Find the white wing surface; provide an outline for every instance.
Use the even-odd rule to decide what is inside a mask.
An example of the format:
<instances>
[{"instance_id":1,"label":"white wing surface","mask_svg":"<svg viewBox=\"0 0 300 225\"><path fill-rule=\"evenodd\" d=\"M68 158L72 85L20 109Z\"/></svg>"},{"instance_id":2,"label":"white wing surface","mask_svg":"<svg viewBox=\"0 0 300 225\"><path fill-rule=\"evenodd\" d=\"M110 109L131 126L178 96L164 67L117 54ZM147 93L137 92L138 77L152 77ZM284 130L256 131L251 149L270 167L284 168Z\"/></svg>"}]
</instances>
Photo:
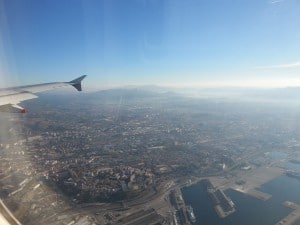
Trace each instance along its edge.
<instances>
[{"instance_id":1,"label":"white wing surface","mask_svg":"<svg viewBox=\"0 0 300 225\"><path fill-rule=\"evenodd\" d=\"M78 91L82 91L81 85L81 81L87 76L85 75L82 76L69 82L60 82L48 83L32 85L15 87L0 89L0 112L9 112L24 113L27 111L26 110L18 105L21 102L26 100L33 99L39 97L34 94L35 93L46 91L71 85L71 86L75 87Z\"/></svg>"}]
</instances>

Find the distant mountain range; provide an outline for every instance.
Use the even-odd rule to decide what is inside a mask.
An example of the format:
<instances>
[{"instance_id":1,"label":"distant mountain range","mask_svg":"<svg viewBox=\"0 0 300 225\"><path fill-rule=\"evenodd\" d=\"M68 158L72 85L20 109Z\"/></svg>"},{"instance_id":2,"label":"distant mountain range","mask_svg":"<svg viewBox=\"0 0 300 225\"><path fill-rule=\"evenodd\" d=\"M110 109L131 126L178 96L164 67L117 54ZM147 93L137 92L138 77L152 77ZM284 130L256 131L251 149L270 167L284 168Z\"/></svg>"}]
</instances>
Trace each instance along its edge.
<instances>
[{"instance_id":1,"label":"distant mountain range","mask_svg":"<svg viewBox=\"0 0 300 225\"><path fill-rule=\"evenodd\" d=\"M53 92L42 94L40 96L47 96L52 95L56 96L59 94L61 98L74 98L74 94L79 99L83 98L96 99L100 99L108 101L118 101L121 99L126 100L130 100L146 98L164 97L167 98L191 97L202 98L224 98L229 99L231 98L243 100L244 99L271 100L275 101L296 100L300 99L300 87L274 88L266 89L268 88L198 88L166 88L158 86L152 85L147 86L126 86L122 88L117 88L104 90L93 92L86 92L80 93L68 92L63 94L58 92Z\"/></svg>"}]
</instances>

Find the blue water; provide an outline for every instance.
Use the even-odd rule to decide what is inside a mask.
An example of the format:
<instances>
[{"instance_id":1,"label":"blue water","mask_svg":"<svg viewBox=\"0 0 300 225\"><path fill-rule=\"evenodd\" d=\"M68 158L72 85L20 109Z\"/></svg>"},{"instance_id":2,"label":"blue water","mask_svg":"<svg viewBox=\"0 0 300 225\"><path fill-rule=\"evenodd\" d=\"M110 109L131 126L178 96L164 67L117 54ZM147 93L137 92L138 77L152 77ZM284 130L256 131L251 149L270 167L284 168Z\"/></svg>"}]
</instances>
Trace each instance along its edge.
<instances>
[{"instance_id":1,"label":"blue water","mask_svg":"<svg viewBox=\"0 0 300 225\"><path fill-rule=\"evenodd\" d=\"M288 215L292 210L283 206L282 203L287 200L300 204L300 181L296 179L285 176L281 176L262 186L261 191L266 192L272 195L272 198L267 201L262 201L235 191L233 190L229 190L225 192L232 199L236 206L237 211L224 219L218 217L214 210L209 197L204 186L201 182L193 186L182 189L183 196L187 204L191 204L194 209L195 214L197 218L197 222L194 224L201 225L273 225L284 217Z\"/></svg>"}]
</instances>

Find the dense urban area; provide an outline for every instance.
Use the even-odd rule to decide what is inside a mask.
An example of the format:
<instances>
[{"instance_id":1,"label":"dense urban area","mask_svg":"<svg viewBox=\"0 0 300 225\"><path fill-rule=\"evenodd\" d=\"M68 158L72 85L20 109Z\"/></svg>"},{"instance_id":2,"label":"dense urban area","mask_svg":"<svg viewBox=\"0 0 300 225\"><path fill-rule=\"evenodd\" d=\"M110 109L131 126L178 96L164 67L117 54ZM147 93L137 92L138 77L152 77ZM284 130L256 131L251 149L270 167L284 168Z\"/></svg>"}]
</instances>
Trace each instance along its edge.
<instances>
[{"instance_id":1,"label":"dense urban area","mask_svg":"<svg viewBox=\"0 0 300 225\"><path fill-rule=\"evenodd\" d=\"M269 156L273 152L288 150L290 159L298 154L300 135L300 109L294 105L259 102L253 100L243 101L238 99L185 97L173 92L156 92L137 89L117 89L85 94L45 94L35 101L26 102L29 113L24 115L1 113L0 120L0 198L23 224L140 224L193 224L195 220L192 208L184 203L180 188L208 178L210 194L215 202L217 215L225 217L235 212L235 204L222 192L233 185L238 188L246 187L248 177L259 171L267 165L271 177L284 172L280 168L280 162ZM269 197L249 187L249 194L261 198Z\"/></svg>"}]
</instances>

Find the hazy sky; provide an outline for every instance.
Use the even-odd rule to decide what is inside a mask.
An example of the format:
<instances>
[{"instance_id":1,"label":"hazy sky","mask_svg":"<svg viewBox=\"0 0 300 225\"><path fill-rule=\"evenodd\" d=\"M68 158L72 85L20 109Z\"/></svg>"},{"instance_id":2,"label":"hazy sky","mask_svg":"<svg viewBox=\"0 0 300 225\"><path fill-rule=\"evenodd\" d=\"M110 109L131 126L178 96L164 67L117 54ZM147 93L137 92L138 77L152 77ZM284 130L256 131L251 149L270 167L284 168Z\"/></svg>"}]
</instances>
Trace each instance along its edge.
<instances>
[{"instance_id":1,"label":"hazy sky","mask_svg":"<svg viewBox=\"0 0 300 225\"><path fill-rule=\"evenodd\" d=\"M0 86L18 84L70 80L82 74L90 75L85 81L85 86L105 86L139 84L183 85L236 86L271 86L300 85L300 0L294 0L150 0L106 0L0 0Z\"/></svg>"}]
</instances>

